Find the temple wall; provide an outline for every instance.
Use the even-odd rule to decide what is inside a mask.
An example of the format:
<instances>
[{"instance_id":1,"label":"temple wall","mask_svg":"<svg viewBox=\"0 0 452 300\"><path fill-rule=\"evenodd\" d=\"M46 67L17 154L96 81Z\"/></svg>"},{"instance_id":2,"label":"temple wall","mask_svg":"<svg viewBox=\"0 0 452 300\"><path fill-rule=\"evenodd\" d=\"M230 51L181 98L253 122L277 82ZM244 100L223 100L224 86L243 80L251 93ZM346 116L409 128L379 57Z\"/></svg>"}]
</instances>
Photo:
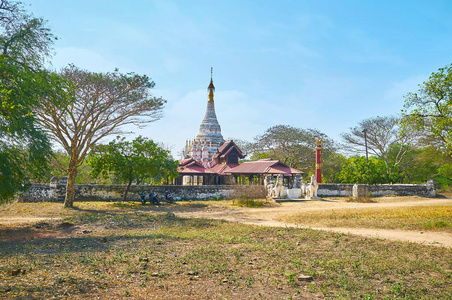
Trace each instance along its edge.
<instances>
[{"instance_id":1,"label":"temple wall","mask_svg":"<svg viewBox=\"0 0 452 300\"><path fill-rule=\"evenodd\" d=\"M197 199L202 200L206 199L229 198L232 193L232 187L223 185L199 186L179 186L175 185L165 186L158 186L132 185L127 196L127 200L132 201L139 201L140 197L139 194L143 192L147 195L151 190L160 200L164 199L164 194L167 189L170 192L175 200L182 200ZM75 197L76 201L122 201L122 197L126 189L126 185L75 185ZM22 197L28 201L64 201L66 190L66 185L33 184L27 193Z\"/></svg>"},{"instance_id":2,"label":"temple wall","mask_svg":"<svg viewBox=\"0 0 452 300\"><path fill-rule=\"evenodd\" d=\"M377 185L355 184L320 184L317 193L319 197L326 196L363 197L363 196L376 197L388 195L399 196L411 196L432 197L436 197L436 185L434 181L430 180L425 184L381 184Z\"/></svg>"},{"instance_id":3,"label":"temple wall","mask_svg":"<svg viewBox=\"0 0 452 300\"><path fill-rule=\"evenodd\" d=\"M436 185L432 180L425 184L389 184L381 185L325 184L320 184L317 193L319 197L329 197L333 196L352 197L368 196L375 197L387 195L400 196L411 196L432 197L436 197ZM189 186L179 186L175 185L167 186L156 186L132 185L126 200L133 201L139 201L139 194L143 192L147 195L151 190L156 194L159 199L163 199L165 190L169 190L175 200L204 199L230 198L233 193L233 185L211 185ZM126 185L75 185L76 201L121 201L124 193L126 189ZM29 191L22 196L26 201L63 201L65 196L66 186L58 184L33 184Z\"/></svg>"}]
</instances>

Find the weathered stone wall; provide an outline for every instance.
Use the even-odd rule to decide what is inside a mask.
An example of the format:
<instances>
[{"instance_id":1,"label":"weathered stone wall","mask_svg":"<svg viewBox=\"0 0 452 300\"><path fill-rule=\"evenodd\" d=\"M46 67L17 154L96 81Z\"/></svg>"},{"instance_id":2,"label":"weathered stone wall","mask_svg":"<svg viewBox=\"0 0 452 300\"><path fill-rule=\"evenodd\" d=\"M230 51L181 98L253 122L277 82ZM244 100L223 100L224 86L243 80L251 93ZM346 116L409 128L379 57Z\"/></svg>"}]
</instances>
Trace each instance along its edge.
<instances>
[{"instance_id":1,"label":"weathered stone wall","mask_svg":"<svg viewBox=\"0 0 452 300\"><path fill-rule=\"evenodd\" d=\"M388 195L401 196L413 196L432 197L436 197L436 186L435 182L430 180L425 184L386 184L376 185L354 184L320 184L317 194L320 196L334 196L357 197L366 197L364 196L376 197Z\"/></svg>"},{"instance_id":2,"label":"weathered stone wall","mask_svg":"<svg viewBox=\"0 0 452 300\"><path fill-rule=\"evenodd\" d=\"M208 186L154 186L132 185L127 196L127 200L132 200L139 201L140 197L139 194L144 192L147 199L150 190L160 199L164 199L164 194L167 189L170 192L175 200L198 199L216 199L218 196L222 198L229 198L232 193L232 186L224 186L220 185ZM124 193L126 189L126 185L75 185L75 197L77 201L84 201L88 200L97 201L121 201ZM33 201L63 201L65 197L66 189L65 185L34 184L29 191L25 194L23 198Z\"/></svg>"},{"instance_id":3,"label":"weathered stone wall","mask_svg":"<svg viewBox=\"0 0 452 300\"><path fill-rule=\"evenodd\" d=\"M319 197L324 196L338 196L347 197L352 196L352 192L353 184L335 184L323 183L319 185L317 193Z\"/></svg>"},{"instance_id":4,"label":"weathered stone wall","mask_svg":"<svg viewBox=\"0 0 452 300\"><path fill-rule=\"evenodd\" d=\"M411 196L415 195L425 197L436 197L436 185L432 180L425 184L395 184L375 185L331 184L326 183L320 185L317 193L319 197L337 196L348 197L355 197L368 196L375 197L387 195L402 196ZM126 200L139 201L139 194L143 192L146 194L146 199L150 190L160 199L164 199L164 194L167 189L170 192L175 200L202 199L230 198L233 194L233 186L229 185L187 186L154 186L132 185ZM75 196L77 201L121 201L126 188L124 185L75 185ZM34 184L29 191L22 197L31 201L63 201L65 197L66 185L57 184Z\"/></svg>"}]
</instances>

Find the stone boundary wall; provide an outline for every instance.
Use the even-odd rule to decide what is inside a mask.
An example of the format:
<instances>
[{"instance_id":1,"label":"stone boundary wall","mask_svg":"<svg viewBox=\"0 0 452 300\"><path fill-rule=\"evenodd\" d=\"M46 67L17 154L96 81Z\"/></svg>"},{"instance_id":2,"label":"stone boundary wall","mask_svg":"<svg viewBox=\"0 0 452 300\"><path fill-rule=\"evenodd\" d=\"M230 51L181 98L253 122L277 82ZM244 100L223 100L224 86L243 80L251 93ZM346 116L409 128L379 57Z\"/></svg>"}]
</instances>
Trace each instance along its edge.
<instances>
[{"instance_id":1,"label":"stone boundary wall","mask_svg":"<svg viewBox=\"0 0 452 300\"><path fill-rule=\"evenodd\" d=\"M374 185L352 184L320 184L317 193L319 197L329 197L333 196L346 197L375 197L387 195L402 196L407 196L436 197L436 185L432 180L425 184L394 184ZM229 185L189 186L177 186L173 185L165 186L156 186L132 185L128 194L127 200L132 201L139 201L139 194L143 192L148 196L150 190L160 199L164 199L164 194L167 189L170 192L175 200L230 198L233 194L233 186ZM126 185L75 185L75 197L76 201L121 201L124 193L126 189ZM65 197L66 185L57 184L33 184L31 188L21 197L29 201L63 201Z\"/></svg>"},{"instance_id":2,"label":"stone boundary wall","mask_svg":"<svg viewBox=\"0 0 452 300\"><path fill-rule=\"evenodd\" d=\"M149 191L152 191L160 200L164 199L164 194L167 189L170 192L175 200L202 199L206 199L229 198L232 194L232 187L223 185L203 186L178 186L174 185L162 186L158 186L132 185L127 196L127 200L132 201L140 201L140 193L144 192L147 200ZM126 189L126 185L75 185L75 197L76 201L121 201ZM33 184L31 188L21 197L29 201L64 201L66 190L66 186L61 184L56 185L48 184Z\"/></svg>"},{"instance_id":3,"label":"stone boundary wall","mask_svg":"<svg viewBox=\"0 0 452 300\"><path fill-rule=\"evenodd\" d=\"M377 185L355 184L320 184L317 193L319 197L326 196L360 197L376 197L388 195L399 196L411 196L432 197L436 197L436 185L434 181L430 180L425 184L385 184Z\"/></svg>"}]
</instances>

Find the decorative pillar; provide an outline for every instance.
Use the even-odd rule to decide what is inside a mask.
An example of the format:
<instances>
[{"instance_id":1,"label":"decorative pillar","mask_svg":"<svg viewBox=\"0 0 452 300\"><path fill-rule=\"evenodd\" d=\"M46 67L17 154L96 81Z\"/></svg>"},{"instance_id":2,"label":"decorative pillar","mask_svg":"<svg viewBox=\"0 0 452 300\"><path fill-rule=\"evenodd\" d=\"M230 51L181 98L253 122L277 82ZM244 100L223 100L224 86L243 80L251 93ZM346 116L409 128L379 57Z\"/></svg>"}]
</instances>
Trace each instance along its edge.
<instances>
[{"instance_id":1,"label":"decorative pillar","mask_svg":"<svg viewBox=\"0 0 452 300\"><path fill-rule=\"evenodd\" d=\"M315 172L317 183L322 183L322 179L321 160L322 148L321 144L322 140L321 139L317 140L316 153L316 174Z\"/></svg>"}]
</instances>

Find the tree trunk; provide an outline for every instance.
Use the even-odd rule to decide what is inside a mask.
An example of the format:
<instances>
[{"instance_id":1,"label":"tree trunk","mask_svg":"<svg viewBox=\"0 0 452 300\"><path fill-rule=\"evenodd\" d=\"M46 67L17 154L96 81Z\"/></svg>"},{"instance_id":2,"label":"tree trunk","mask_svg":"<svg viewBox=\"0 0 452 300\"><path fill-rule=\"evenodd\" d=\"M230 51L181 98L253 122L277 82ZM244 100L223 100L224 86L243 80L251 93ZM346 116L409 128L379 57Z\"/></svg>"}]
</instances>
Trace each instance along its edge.
<instances>
[{"instance_id":1,"label":"tree trunk","mask_svg":"<svg viewBox=\"0 0 452 300\"><path fill-rule=\"evenodd\" d=\"M411 182L410 177L406 171L406 169L404 172L407 178L407 184L410 184Z\"/></svg>"},{"instance_id":2,"label":"tree trunk","mask_svg":"<svg viewBox=\"0 0 452 300\"><path fill-rule=\"evenodd\" d=\"M67 208L72 208L75 196L75 179L77 175L77 170L76 163L72 161L71 161L69 165L68 172L66 190L66 194L64 203L64 207Z\"/></svg>"},{"instance_id":3,"label":"tree trunk","mask_svg":"<svg viewBox=\"0 0 452 300\"><path fill-rule=\"evenodd\" d=\"M123 197L123 201L126 201L126 198L128 193L130 189L130 187L132 183L132 179L130 179L126 189L125 193Z\"/></svg>"}]
</instances>

